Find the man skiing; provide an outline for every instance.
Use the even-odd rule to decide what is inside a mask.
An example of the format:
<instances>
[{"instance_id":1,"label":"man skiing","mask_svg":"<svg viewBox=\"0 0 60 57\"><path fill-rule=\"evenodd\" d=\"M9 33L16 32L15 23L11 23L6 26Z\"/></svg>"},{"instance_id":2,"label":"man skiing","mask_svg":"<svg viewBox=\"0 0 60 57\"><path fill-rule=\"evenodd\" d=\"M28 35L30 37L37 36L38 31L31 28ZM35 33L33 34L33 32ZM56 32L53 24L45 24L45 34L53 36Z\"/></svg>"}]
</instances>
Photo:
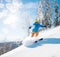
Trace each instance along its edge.
<instances>
[{"instance_id":1,"label":"man skiing","mask_svg":"<svg viewBox=\"0 0 60 57\"><path fill-rule=\"evenodd\" d=\"M36 19L34 25L33 23L34 27L32 30L32 33L31 37L35 37L33 36L36 35L36 38L39 34L39 28L42 27L42 28L45 27L47 27L40 24L38 19ZM32 26L30 26L29 28L30 30Z\"/></svg>"}]
</instances>

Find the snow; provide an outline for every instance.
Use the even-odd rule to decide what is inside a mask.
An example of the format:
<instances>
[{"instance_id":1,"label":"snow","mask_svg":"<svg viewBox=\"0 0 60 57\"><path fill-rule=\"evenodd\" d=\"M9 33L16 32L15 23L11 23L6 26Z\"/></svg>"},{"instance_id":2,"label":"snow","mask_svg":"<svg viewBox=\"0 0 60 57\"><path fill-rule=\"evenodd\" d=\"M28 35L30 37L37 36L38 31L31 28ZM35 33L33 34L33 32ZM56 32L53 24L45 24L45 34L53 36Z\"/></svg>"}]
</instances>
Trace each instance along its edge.
<instances>
[{"instance_id":1,"label":"snow","mask_svg":"<svg viewBox=\"0 0 60 57\"><path fill-rule=\"evenodd\" d=\"M32 37L28 37L24 40L23 41L23 45L27 46L31 45L37 40L39 39L35 37L30 38Z\"/></svg>"},{"instance_id":2,"label":"snow","mask_svg":"<svg viewBox=\"0 0 60 57\"><path fill-rule=\"evenodd\" d=\"M60 38L60 26L58 27L49 29L41 32L39 36L37 37L46 38Z\"/></svg>"},{"instance_id":3,"label":"snow","mask_svg":"<svg viewBox=\"0 0 60 57\"><path fill-rule=\"evenodd\" d=\"M38 37L39 38L44 37L44 40L42 41L40 41L36 43L29 46L22 45L19 47L15 49L0 56L1 57L60 57L60 26L52 29L50 29L46 30L41 32L40 33ZM25 42L27 38L30 38L30 36L28 37L24 40ZM31 38L34 39L36 38ZM30 43L30 42L29 41L29 43Z\"/></svg>"}]
</instances>

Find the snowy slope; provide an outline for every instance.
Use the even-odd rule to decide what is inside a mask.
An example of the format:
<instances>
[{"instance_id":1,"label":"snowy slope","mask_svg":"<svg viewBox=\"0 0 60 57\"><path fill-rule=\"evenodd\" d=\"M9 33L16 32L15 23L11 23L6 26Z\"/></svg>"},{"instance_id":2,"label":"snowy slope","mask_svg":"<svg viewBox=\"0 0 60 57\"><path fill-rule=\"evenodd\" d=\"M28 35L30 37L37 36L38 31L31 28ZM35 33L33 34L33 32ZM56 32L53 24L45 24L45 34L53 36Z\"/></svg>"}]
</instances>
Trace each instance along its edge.
<instances>
[{"instance_id":1,"label":"snowy slope","mask_svg":"<svg viewBox=\"0 0 60 57\"><path fill-rule=\"evenodd\" d=\"M38 38L43 37L44 37L44 40L34 44L28 47L27 47L23 45L7 53L5 53L5 54L0 56L1 57L60 57L60 26L58 27L57 27L53 29L48 30L46 31L40 32L40 36L39 34ZM42 35L43 35L43 36L42 37Z\"/></svg>"},{"instance_id":2,"label":"snowy slope","mask_svg":"<svg viewBox=\"0 0 60 57\"><path fill-rule=\"evenodd\" d=\"M60 38L60 26L55 28L50 29L40 32L40 35L37 37L48 38Z\"/></svg>"}]
</instances>

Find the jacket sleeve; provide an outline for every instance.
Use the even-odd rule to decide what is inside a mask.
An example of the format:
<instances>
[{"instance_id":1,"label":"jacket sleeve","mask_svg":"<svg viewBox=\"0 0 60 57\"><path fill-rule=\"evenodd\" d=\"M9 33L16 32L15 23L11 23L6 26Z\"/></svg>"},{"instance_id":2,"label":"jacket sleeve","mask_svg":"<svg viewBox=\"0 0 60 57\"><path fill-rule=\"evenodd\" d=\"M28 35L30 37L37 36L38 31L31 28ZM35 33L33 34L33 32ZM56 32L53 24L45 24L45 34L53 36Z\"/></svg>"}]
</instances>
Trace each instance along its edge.
<instances>
[{"instance_id":1,"label":"jacket sleeve","mask_svg":"<svg viewBox=\"0 0 60 57\"><path fill-rule=\"evenodd\" d=\"M47 26L41 25L39 26L41 27L45 27Z\"/></svg>"}]
</instances>

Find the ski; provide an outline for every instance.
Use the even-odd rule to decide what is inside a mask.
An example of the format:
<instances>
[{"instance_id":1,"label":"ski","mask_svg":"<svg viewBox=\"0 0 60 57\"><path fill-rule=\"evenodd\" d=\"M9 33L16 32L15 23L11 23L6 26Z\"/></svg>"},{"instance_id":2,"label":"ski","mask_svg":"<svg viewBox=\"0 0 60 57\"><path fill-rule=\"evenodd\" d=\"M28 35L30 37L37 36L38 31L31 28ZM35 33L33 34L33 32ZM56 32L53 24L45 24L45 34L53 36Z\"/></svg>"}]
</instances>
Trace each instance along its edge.
<instances>
[{"instance_id":1,"label":"ski","mask_svg":"<svg viewBox=\"0 0 60 57\"><path fill-rule=\"evenodd\" d=\"M43 40L43 38L37 40L33 43L37 43L39 41Z\"/></svg>"}]
</instances>

